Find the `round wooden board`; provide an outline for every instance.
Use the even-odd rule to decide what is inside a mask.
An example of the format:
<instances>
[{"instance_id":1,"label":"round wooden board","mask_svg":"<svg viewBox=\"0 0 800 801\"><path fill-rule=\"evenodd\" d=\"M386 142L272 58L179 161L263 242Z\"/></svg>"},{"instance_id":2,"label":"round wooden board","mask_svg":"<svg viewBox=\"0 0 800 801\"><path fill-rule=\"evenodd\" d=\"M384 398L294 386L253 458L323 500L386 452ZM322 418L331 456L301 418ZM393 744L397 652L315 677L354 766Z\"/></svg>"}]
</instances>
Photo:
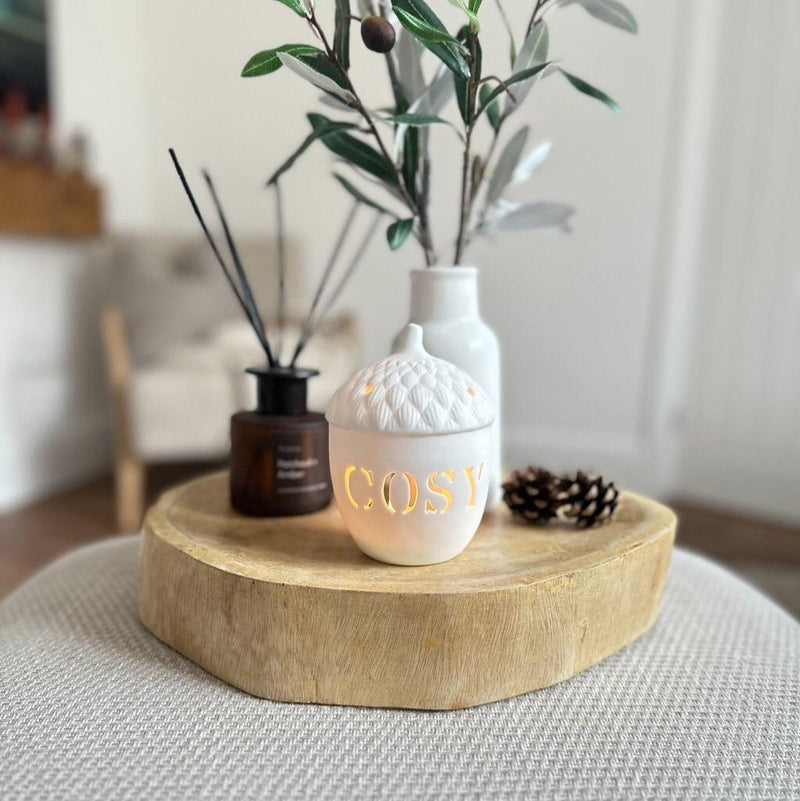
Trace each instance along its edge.
<instances>
[{"instance_id":1,"label":"round wooden board","mask_svg":"<svg viewBox=\"0 0 800 801\"><path fill-rule=\"evenodd\" d=\"M140 560L139 592L141 620L157 637L216 676L256 696L285 701L426 709L464 708L505 698L561 682L625 646L649 628L659 613L677 520L668 508L638 495L624 494L614 522L587 532L559 526L536 528L516 523L504 509L488 515L464 554L444 564L422 567L395 567L376 562L361 553L350 538L335 506L311 516L263 520L241 517L229 508L226 473L189 482L165 494L146 516Z\"/></svg>"}]
</instances>

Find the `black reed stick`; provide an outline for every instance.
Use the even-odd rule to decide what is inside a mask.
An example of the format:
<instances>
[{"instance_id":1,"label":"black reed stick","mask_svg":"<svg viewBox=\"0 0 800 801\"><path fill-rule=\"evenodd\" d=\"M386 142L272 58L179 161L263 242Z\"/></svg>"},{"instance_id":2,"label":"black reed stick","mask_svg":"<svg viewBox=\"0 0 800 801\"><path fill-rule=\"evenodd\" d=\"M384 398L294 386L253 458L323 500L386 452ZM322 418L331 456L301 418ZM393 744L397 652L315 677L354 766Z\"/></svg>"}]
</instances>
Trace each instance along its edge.
<instances>
[{"instance_id":1,"label":"black reed stick","mask_svg":"<svg viewBox=\"0 0 800 801\"><path fill-rule=\"evenodd\" d=\"M304 321L301 331L290 365L294 366L299 355L305 346L311 329L311 323L320 301L352 226L360 205L359 201L354 201L352 206L342 226L341 230L325 267L308 312Z\"/></svg>"},{"instance_id":2,"label":"black reed stick","mask_svg":"<svg viewBox=\"0 0 800 801\"><path fill-rule=\"evenodd\" d=\"M196 217L223 273L240 306L248 319L266 355L271 368L279 367L286 313L286 285L287 263L285 222L282 193L279 182L275 182L278 235L278 274L279 290L278 313L278 346L276 352L271 349L265 326L237 247L209 172L204 170L203 174L220 221L239 282L238 286L232 273L205 221L174 150L170 147L169 152L175 168ZM355 218L359 205L356 201L347 216L316 289L290 364L294 368L297 359L311 339L323 324L363 257L379 226L383 212L377 211L371 224L347 267L320 312L319 307Z\"/></svg>"},{"instance_id":3,"label":"black reed stick","mask_svg":"<svg viewBox=\"0 0 800 801\"><path fill-rule=\"evenodd\" d=\"M212 178L206 169L202 171L223 229L227 244L231 254L245 300L250 310L250 317L257 334L260 332L259 339L268 343L267 337L262 318L247 275L228 224L227 219L218 196ZM270 358L271 354L267 353L271 366L275 358Z\"/></svg>"},{"instance_id":4,"label":"black reed stick","mask_svg":"<svg viewBox=\"0 0 800 801\"><path fill-rule=\"evenodd\" d=\"M377 232L384 212L376 211L374 219L366 233L352 259L323 308L312 325L306 343L314 336L322 325L361 261L369 245Z\"/></svg>"},{"instance_id":5,"label":"black reed stick","mask_svg":"<svg viewBox=\"0 0 800 801\"><path fill-rule=\"evenodd\" d=\"M250 322L266 354L271 367L276 366L272 352L266 337L261 334L254 320L251 316L251 312L234 280L230 271L218 248L213 236L208 228L193 194L174 150L170 147L169 152L179 178L196 217L213 252L239 304Z\"/></svg>"}]
</instances>

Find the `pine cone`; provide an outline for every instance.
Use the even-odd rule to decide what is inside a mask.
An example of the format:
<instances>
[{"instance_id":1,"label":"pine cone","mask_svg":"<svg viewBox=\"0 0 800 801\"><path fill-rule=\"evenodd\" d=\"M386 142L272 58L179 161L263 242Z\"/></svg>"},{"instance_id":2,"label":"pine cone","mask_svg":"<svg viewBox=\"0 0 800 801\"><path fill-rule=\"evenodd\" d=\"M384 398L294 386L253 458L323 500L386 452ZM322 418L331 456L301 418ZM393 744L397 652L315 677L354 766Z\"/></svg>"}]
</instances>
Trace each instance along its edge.
<instances>
[{"instance_id":1,"label":"pine cone","mask_svg":"<svg viewBox=\"0 0 800 801\"><path fill-rule=\"evenodd\" d=\"M587 528L606 522L610 519L617 506L619 493L612 482L604 483L602 477L588 475L579 470L574 479L568 476L558 479L558 486L555 494L559 519L575 522L578 527Z\"/></svg>"},{"instance_id":2,"label":"pine cone","mask_svg":"<svg viewBox=\"0 0 800 801\"><path fill-rule=\"evenodd\" d=\"M537 524L543 524L556 517L560 502L555 499L558 488L558 480L550 471L540 468L528 467L527 469L514 471L509 481L503 484L504 500L513 513L527 522Z\"/></svg>"}]
</instances>

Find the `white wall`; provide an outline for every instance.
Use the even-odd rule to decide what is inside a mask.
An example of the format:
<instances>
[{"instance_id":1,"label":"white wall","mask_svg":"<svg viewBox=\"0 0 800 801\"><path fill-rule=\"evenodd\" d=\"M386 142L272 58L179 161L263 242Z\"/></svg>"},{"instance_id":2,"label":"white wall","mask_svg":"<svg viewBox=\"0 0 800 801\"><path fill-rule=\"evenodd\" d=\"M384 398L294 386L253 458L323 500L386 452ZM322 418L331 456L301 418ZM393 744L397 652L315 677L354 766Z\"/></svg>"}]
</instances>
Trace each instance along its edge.
<instances>
[{"instance_id":1,"label":"white wall","mask_svg":"<svg viewBox=\"0 0 800 801\"><path fill-rule=\"evenodd\" d=\"M778 0L758 6L743 0L728 0L715 28L724 44L715 55L718 91L709 99L710 145L704 155L708 190L699 206L700 234L697 241L699 289L686 403L686 437L678 475L678 490L691 498L797 523L800 519L800 195L800 49L800 7L795 0Z\"/></svg>"},{"instance_id":2,"label":"white wall","mask_svg":"<svg viewBox=\"0 0 800 801\"><path fill-rule=\"evenodd\" d=\"M98 472L109 462L110 453L102 356L97 339L98 314L103 283L101 271L89 262L86 246L64 242L32 241L0 239L0 511L23 503L47 492Z\"/></svg>"},{"instance_id":3,"label":"white wall","mask_svg":"<svg viewBox=\"0 0 800 801\"><path fill-rule=\"evenodd\" d=\"M577 94L559 77L549 78L519 117L533 126L535 140L555 139L557 150L535 184L519 196L572 202L579 208L573 235L516 234L476 247L470 258L483 268L484 313L497 329L504 347L506 416L509 461L594 465L644 489L665 485L653 462L655 419L650 386L659 372L659 335L650 322L664 311L657 281L666 214L663 189L682 122L682 92L677 91L689 3L633 3L642 31L635 38L593 21L577 6L551 15L554 55L617 98L625 111L619 118L597 103ZM302 22L279 4L255 0L189 2L56 0L57 42L65 72L59 79L61 125L83 124L94 135L97 170L110 189L109 220L115 229L143 226L194 231L194 223L170 167L165 149L172 144L192 170L202 164L212 167L238 231L252 233L271 227L272 211L261 182L307 131L304 116L318 93L286 73L246 81L237 75L251 53L279 42L308 38ZM360 310L368 337L366 359L381 356L407 312L407 271L421 260L411 245L395 256L377 242L346 302ZM323 149L313 149L285 183L292 233L304 243L304 271L319 269L348 203L326 177L331 165ZM445 223L440 245L453 232L459 160L447 131L437 132L435 216ZM358 48L355 72L377 105L384 81L381 61ZM503 32L487 5L486 52L506 53ZM521 29L523 11L514 15Z\"/></svg>"},{"instance_id":4,"label":"white wall","mask_svg":"<svg viewBox=\"0 0 800 801\"><path fill-rule=\"evenodd\" d=\"M105 271L89 258L90 243L0 236L0 510L10 509L106 469L110 461L110 432L102 355L97 336ZM146 127L145 90L141 75L144 23L137 2L103 3L93 0L50 2L51 91L54 102L55 122L59 136L81 128L93 137L95 169L106 185L104 204L107 219L114 228L138 228L152 220L151 185L145 160Z\"/></svg>"},{"instance_id":5,"label":"white wall","mask_svg":"<svg viewBox=\"0 0 800 801\"><path fill-rule=\"evenodd\" d=\"M76 130L86 132L92 145L92 159L96 174L105 182L104 213L107 221L113 229L134 229L151 224L153 218L153 188L147 154L151 136L150 125L152 117L144 78L148 63L147 28L155 22L147 17L145 5L131 0L116 0L107 4L96 0L48 0L48 17L50 82L56 136L65 136Z\"/></svg>"}]
</instances>

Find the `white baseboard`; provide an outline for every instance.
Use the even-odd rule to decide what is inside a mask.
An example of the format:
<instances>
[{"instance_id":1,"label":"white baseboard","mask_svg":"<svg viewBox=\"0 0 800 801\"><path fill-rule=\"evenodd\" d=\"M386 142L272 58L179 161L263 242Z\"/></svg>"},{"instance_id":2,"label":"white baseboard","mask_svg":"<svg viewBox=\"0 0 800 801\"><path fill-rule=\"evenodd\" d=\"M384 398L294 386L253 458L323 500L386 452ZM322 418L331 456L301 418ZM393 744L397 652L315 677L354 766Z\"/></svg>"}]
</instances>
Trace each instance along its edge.
<instances>
[{"instance_id":1,"label":"white baseboard","mask_svg":"<svg viewBox=\"0 0 800 801\"><path fill-rule=\"evenodd\" d=\"M620 486L657 497L669 496L671 488L665 484L664 467L655 457L653 446L645 439L640 440L618 436L568 430L545 429L534 426L507 426L504 435L504 463L510 469L532 464L557 471L583 469L602 474Z\"/></svg>"},{"instance_id":2,"label":"white baseboard","mask_svg":"<svg viewBox=\"0 0 800 801\"><path fill-rule=\"evenodd\" d=\"M694 454L685 460L677 493L681 498L694 503L717 506L726 510L763 518L791 526L800 525L800 468L788 466L785 471L769 470L757 470L746 456L742 456L739 462L732 460L726 463Z\"/></svg>"},{"instance_id":3,"label":"white baseboard","mask_svg":"<svg viewBox=\"0 0 800 801\"><path fill-rule=\"evenodd\" d=\"M0 450L0 512L7 512L41 498L53 492L76 485L88 478L100 475L108 470L112 460L110 423L103 414L71 422L44 437L6 442Z\"/></svg>"}]
</instances>

